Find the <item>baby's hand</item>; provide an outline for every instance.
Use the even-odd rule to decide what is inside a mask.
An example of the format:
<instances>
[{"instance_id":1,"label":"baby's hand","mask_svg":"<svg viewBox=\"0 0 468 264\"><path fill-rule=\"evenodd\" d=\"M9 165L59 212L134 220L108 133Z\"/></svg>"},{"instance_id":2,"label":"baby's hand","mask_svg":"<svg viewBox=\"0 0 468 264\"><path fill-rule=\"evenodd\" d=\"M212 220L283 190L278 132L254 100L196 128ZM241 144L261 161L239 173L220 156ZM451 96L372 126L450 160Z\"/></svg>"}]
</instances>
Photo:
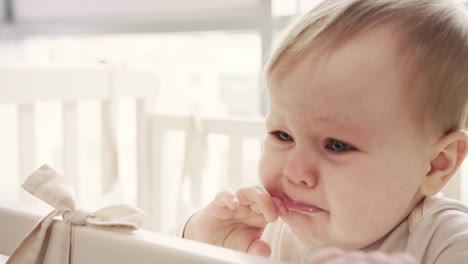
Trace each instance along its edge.
<instances>
[{"instance_id":1,"label":"baby's hand","mask_svg":"<svg viewBox=\"0 0 468 264\"><path fill-rule=\"evenodd\" d=\"M281 203L280 199L272 196L257 187L239 189L235 194L226 191L218 193L214 200L206 207L194 215L188 222L185 229L184 237L190 239L237 250L267 257L270 253L270 246L264 242L259 240L265 226L269 223L276 221L281 213L286 213L286 209Z\"/></svg>"},{"instance_id":2,"label":"baby's hand","mask_svg":"<svg viewBox=\"0 0 468 264\"><path fill-rule=\"evenodd\" d=\"M382 252L376 251L372 252L352 251L344 251L339 249L333 248L325 249L313 255L313 257L308 260L307 264L351 264L355 263L364 264L417 264L417 261L411 255L404 253L387 254Z\"/></svg>"}]
</instances>

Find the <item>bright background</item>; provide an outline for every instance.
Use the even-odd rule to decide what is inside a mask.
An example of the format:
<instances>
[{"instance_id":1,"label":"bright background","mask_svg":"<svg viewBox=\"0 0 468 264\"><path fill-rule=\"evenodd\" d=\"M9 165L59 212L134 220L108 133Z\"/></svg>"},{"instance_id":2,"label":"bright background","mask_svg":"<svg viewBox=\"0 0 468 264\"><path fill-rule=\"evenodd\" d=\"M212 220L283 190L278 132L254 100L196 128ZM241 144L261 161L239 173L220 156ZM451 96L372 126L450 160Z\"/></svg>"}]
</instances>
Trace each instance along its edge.
<instances>
[{"instance_id":1,"label":"bright background","mask_svg":"<svg viewBox=\"0 0 468 264\"><path fill-rule=\"evenodd\" d=\"M263 116L265 109L265 100L260 88L260 75L263 59L278 33L294 15L316 4L316 0L200 0L194 1L188 0L88 1L68 0L3 0L0 4L0 65L88 65L105 64L121 66L150 68L158 72L159 84L156 98L152 99L151 107L154 112L162 113L225 117L231 116L250 117ZM101 120L98 102L90 101L79 104L80 142L79 156L84 169L80 170L81 188L87 189L86 194L80 197L80 204L86 207L110 201L99 197L100 183L97 179L101 168L99 149L100 140L98 130ZM112 199L116 197L121 201L136 203L137 197L135 134L135 125L134 100L123 98L118 104L119 120L117 130L118 147L121 153L119 167L121 180ZM38 137L37 164L47 163L59 172L63 171L61 121L61 109L58 103L43 101L36 104L36 121ZM17 184L17 110L14 104L0 104L0 118L2 125L0 132L0 199L15 199L18 191L9 187ZM216 175L223 174L226 168L218 159L226 156L227 147L222 138L211 138L209 143L213 150L210 156L210 165L204 173L206 180L214 183L202 197L206 203L217 193ZM179 175L180 171L176 164L181 163L180 142L176 135L167 142L173 151L167 154L166 175ZM244 148L250 163L247 169L249 183L255 184L257 165L261 147L260 142L252 141ZM462 199L468 202L468 184L466 174L462 179ZM176 182L168 191L177 192L179 187ZM167 222L165 231L170 230Z\"/></svg>"}]
</instances>

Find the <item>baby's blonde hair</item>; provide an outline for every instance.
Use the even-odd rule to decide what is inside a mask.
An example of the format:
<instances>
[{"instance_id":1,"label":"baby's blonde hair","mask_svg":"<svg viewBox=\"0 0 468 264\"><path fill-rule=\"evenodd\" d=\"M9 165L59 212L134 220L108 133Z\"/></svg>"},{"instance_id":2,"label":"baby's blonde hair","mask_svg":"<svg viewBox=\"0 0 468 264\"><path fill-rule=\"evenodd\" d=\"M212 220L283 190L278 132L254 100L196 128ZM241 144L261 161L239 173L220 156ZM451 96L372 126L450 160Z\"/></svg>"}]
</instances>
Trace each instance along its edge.
<instances>
[{"instance_id":1,"label":"baby's blonde hair","mask_svg":"<svg viewBox=\"0 0 468 264\"><path fill-rule=\"evenodd\" d=\"M431 124L430 128L445 132L456 129L468 129L468 16L464 6L460 3L450 0L324 0L317 7L302 15L289 26L282 38L271 54L265 68L266 77L275 74L283 74L298 60L311 50L318 51L332 51L363 30L386 24L395 26L399 40L402 60L408 64L408 79L418 79L423 80L419 87L412 87L415 82L408 84L410 97L418 107L418 113L425 124Z\"/></svg>"}]
</instances>

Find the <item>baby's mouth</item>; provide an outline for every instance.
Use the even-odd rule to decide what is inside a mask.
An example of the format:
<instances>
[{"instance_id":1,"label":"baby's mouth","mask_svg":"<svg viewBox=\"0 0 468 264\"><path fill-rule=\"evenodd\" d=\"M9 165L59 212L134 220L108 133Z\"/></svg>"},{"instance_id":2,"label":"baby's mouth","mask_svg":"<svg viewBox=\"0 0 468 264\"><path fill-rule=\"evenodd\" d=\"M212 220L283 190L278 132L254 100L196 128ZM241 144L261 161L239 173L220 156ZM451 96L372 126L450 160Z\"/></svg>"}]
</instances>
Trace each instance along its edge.
<instances>
[{"instance_id":1,"label":"baby's mouth","mask_svg":"<svg viewBox=\"0 0 468 264\"><path fill-rule=\"evenodd\" d=\"M283 204L288 210L292 210L297 211L303 213L309 214L319 212L324 210L312 204L307 204L299 202L294 201L288 197L284 195L283 200Z\"/></svg>"}]
</instances>

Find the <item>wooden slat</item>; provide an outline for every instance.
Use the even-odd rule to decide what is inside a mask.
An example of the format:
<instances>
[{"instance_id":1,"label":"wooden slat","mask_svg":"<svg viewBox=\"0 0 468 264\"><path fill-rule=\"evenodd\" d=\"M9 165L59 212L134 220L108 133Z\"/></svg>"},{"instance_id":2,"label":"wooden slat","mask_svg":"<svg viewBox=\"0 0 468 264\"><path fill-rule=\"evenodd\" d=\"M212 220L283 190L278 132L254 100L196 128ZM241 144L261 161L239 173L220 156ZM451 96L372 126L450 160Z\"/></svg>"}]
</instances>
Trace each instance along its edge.
<instances>
[{"instance_id":1,"label":"wooden slat","mask_svg":"<svg viewBox=\"0 0 468 264\"><path fill-rule=\"evenodd\" d=\"M273 263L270 259L264 258L198 242L143 230L128 231L116 228L99 228L88 226L74 226L73 231L73 247L74 251L71 263L78 264L101 263L123 264L134 263L142 264L167 263L200 264L227 264L231 263L246 264L252 263L261 264ZM8 203L0 201L0 218L1 222L0 229L0 254L8 256L12 254L15 246L19 244L41 218L49 212L49 210L39 210L39 208L19 203ZM59 219L55 219L50 231L50 241L63 241L63 237L70 235L66 223ZM50 242L48 249L49 255L52 251L59 255L62 245Z\"/></svg>"},{"instance_id":2,"label":"wooden slat","mask_svg":"<svg viewBox=\"0 0 468 264\"><path fill-rule=\"evenodd\" d=\"M118 168L118 155L116 133L115 129L116 115L115 110L116 112L115 102L109 101L102 101L102 124L101 129L102 148L101 152L102 158L102 193L104 194L110 192L116 184L118 180L119 173Z\"/></svg>"},{"instance_id":3,"label":"wooden slat","mask_svg":"<svg viewBox=\"0 0 468 264\"><path fill-rule=\"evenodd\" d=\"M149 115L149 122L152 124L157 124L160 129L169 130L169 129L176 130L186 130L189 125L190 120L189 116L181 116L171 115L159 114L155 114L153 115Z\"/></svg>"},{"instance_id":4,"label":"wooden slat","mask_svg":"<svg viewBox=\"0 0 468 264\"><path fill-rule=\"evenodd\" d=\"M192 171L185 171L190 178L190 186L192 207L202 207L203 182L202 173L205 165L208 145L204 122L197 117L190 117L188 120L188 125L185 130L186 138L186 146L189 147L185 149L186 153L186 159L184 166L190 166L186 168Z\"/></svg>"},{"instance_id":5,"label":"wooden slat","mask_svg":"<svg viewBox=\"0 0 468 264\"><path fill-rule=\"evenodd\" d=\"M64 152L63 150L64 160L64 177L66 177L74 187L76 197L78 200L80 196L79 179L79 169L78 148L79 144L78 139L78 127L77 108L77 104L73 102L64 102L62 106L63 118L62 125L63 123L63 144Z\"/></svg>"},{"instance_id":6,"label":"wooden slat","mask_svg":"<svg viewBox=\"0 0 468 264\"><path fill-rule=\"evenodd\" d=\"M161 196L161 188L163 188L162 168L163 158L163 138L165 134L174 131L182 131L186 136L187 144L185 145L186 157L189 161L184 161L184 168L189 170L188 174L190 181L190 198L191 206L196 207L202 206L203 187L202 174L205 165L203 153L207 147L205 141L208 135L218 134L225 135L230 139L229 161L228 183L230 187L234 188L242 186L242 164L243 140L249 137L262 138L264 134L263 120L257 119L252 119L248 120L236 119L204 118L199 119L189 116L180 116L160 114L151 114L148 118L149 125L151 127L148 138L152 141L150 150L144 150L148 153L151 166L150 179L139 178L139 195L140 207L144 202L152 208L146 211L150 214L151 229L154 230L161 228L161 207L164 197ZM144 194L151 191L151 200ZM151 184L151 188L147 187L144 182ZM202 128L196 128L198 123Z\"/></svg>"},{"instance_id":7,"label":"wooden slat","mask_svg":"<svg viewBox=\"0 0 468 264\"><path fill-rule=\"evenodd\" d=\"M136 124L137 162L137 200L138 206L148 213L150 219L151 217L151 171L150 152L149 129L148 122L146 116L146 102L142 99L138 99L136 103ZM150 228L151 219L144 223L144 228Z\"/></svg>"},{"instance_id":8,"label":"wooden slat","mask_svg":"<svg viewBox=\"0 0 468 264\"><path fill-rule=\"evenodd\" d=\"M150 127L151 139L149 143L150 144L149 161L151 163L150 172L148 192L149 198L149 222L151 230L155 231L159 231L162 226L162 205L164 197L162 197L162 190L164 181L162 176L163 150L164 145L163 143L163 139L165 135L165 131L158 126L158 124L151 124Z\"/></svg>"},{"instance_id":9,"label":"wooden slat","mask_svg":"<svg viewBox=\"0 0 468 264\"><path fill-rule=\"evenodd\" d=\"M138 140L138 158L139 169L138 190L139 206L143 208L148 214L149 218L145 227L155 231L161 231L163 223L163 194L162 190L164 182L163 175L164 149L164 139L169 131L182 130L187 134L187 130L190 124L190 119L186 116L152 115L145 115L144 102L140 101L138 109L138 125L139 129ZM199 200L201 198L197 197L195 199Z\"/></svg>"},{"instance_id":10,"label":"wooden slat","mask_svg":"<svg viewBox=\"0 0 468 264\"><path fill-rule=\"evenodd\" d=\"M189 139L188 137L187 140L193 140L191 149L185 149L185 151L190 151L186 157L192 160L188 162L192 165L190 169L193 170L189 172L190 179L190 194L192 206L198 208L202 206L203 180L202 174L204 166L206 161L204 159L209 157L205 157L205 153L207 146L204 145L206 141L206 134L194 134L195 138Z\"/></svg>"},{"instance_id":11,"label":"wooden slat","mask_svg":"<svg viewBox=\"0 0 468 264\"><path fill-rule=\"evenodd\" d=\"M155 97L159 91L158 81L158 74L152 70L148 69L131 69L119 67L111 67L112 89L113 96L124 97L129 97L141 99Z\"/></svg>"},{"instance_id":12,"label":"wooden slat","mask_svg":"<svg viewBox=\"0 0 468 264\"><path fill-rule=\"evenodd\" d=\"M26 179L35 169L36 167L36 140L35 117L35 112L33 104L22 104L18 106L18 134L19 132L18 140L19 170L18 168L19 178L20 181L18 185L19 187L25 178ZM25 192L21 192L20 198L23 200L28 197Z\"/></svg>"},{"instance_id":13,"label":"wooden slat","mask_svg":"<svg viewBox=\"0 0 468 264\"><path fill-rule=\"evenodd\" d=\"M202 205L203 182L202 179L202 170L203 168L199 162L200 165L195 167L193 171L191 172L190 177L190 188L191 200L192 206L196 208L200 208ZM200 158L200 156L194 156L195 159L196 157Z\"/></svg>"},{"instance_id":14,"label":"wooden slat","mask_svg":"<svg viewBox=\"0 0 468 264\"><path fill-rule=\"evenodd\" d=\"M157 80L154 72L149 70L137 69L128 69L124 68L120 69L107 65L100 66L74 67L73 68L61 66L59 67L0 67L0 102L13 103L31 103L42 100L63 101L104 100L109 100L124 96L130 96L136 98L145 98L154 97L157 92Z\"/></svg>"},{"instance_id":15,"label":"wooden slat","mask_svg":"<svg viewBox=\"0 0 468 264\"><path fill-rule=\"evenodd\" d=\"M243 142L242 137L238 136L233 136L229 138L229 145L228 168L229 176L228 180L229 188L235 189L239 188L242 184L242 166L243 162L242 158L243 146Z\"/></svg>"},{"instance_id":16,"label":"wooden slat","mask_svg":"<svg viewBox=\"0 0 468 264\"><path fill-rule=\"evenodd\" d=\"M98 99L110 97L107 69L100 67L93 68L74 69L60 68L0 68L0 102L34 102L43 100L66 101L74 101L88 99Z\"/></svg>"}]
</instances>

